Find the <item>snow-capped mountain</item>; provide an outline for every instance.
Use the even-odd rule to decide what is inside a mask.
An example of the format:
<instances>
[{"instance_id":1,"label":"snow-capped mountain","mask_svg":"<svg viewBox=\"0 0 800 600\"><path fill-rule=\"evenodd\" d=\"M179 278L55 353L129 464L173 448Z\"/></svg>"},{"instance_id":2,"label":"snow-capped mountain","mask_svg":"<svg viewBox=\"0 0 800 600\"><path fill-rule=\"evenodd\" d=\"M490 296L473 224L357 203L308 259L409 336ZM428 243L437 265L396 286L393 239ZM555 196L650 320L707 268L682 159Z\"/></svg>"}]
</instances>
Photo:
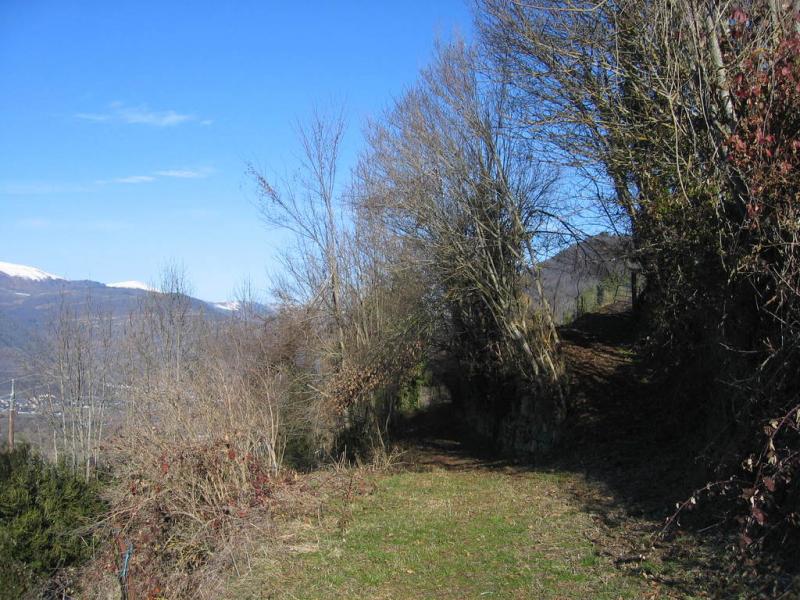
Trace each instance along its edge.
<instances>
[{"instance_id":1,"label":"snow-capped mountain","mask_svg":"<svg viewBox=\"0 0 800 600\"><path fill-rule=\"evenodd\" d=\"M142 300L155 290L146 284L132 280L106 284L88 280L79 281L69 280L34 267L0 261L0 381L16 376L28 369L29 357L37 354L36 345L46 339L62 308L66 306L80 314L88 309L89 313L110 315L122 323L131 312L137 310ZM223 302L213 303L190 297L190 312L197 315L202 314L211 319L220 320L238 314L241 309L239 302Z\"/></svg>"},{"instance_id":2,"label":"snow-capped mountain","mask_svg":"<svg viewBox=\"0 0 800 600\"><path fill-rule=\"evenodd\" d=\"M227 311L237 311L241 309L241 303L238 301L226 301L222 302L215 302L211 305L220 310Z\"/></svg>"},{"instance_id":3,"label":"snow-capped mountain","mask_svg":"<svg viewBox=\"0 0 800 600\"><path fill-rule=\"evenodd\" d=\"M44 271L37 268L0 261L0 275L33 281L58 280L64 280L64 278Z\"/></svg>"},{"instance_id":4,"label":"snow-capped mountain","mask_svg":"<svg viewBox=\"0 0 800 600\"><path fill-rule=\"evenodd\" d=\"M107 287L116 288L120 288L141 290L151 292L157 291L156 289L140 281L130 280L131 281L126 281L106 284Z\"/></svg>"}]
</instances>

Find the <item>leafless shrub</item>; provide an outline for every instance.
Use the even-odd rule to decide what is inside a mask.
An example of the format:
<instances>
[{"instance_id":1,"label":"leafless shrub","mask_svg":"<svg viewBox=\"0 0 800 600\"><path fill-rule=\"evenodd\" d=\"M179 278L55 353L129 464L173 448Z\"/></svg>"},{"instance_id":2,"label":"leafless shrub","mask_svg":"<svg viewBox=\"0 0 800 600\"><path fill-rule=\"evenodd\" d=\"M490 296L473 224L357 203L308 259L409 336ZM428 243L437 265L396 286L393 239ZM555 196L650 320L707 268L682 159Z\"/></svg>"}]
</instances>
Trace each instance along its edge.
<instances>
[{"instance_id":1,"label":"leafless shrub","mask_svg":"<svg viewBox=\"0 0 800 600\"><path fill-rule=\"evenodd\" d=\"M273 487L279 482L287 441L283 422L301 413L292 406L291 379L279 360L265 360L272 352L262 331L263 323L246 313L223 321L208 319L189 302L181 277L168 276L168 287L151 295L140 312L128 319L129 334L124 350L125 379L118 386L125 408L125 417L103 446L104 459L114 479L107 492L111 508L100 529L116 542L136 548L131 559L127 583L139 598L152 593L191 597L193 575L199 575L242 530L265 523ZM118 553L112 542L108 547L109 557Z\"/></svg>"}]
</instances>

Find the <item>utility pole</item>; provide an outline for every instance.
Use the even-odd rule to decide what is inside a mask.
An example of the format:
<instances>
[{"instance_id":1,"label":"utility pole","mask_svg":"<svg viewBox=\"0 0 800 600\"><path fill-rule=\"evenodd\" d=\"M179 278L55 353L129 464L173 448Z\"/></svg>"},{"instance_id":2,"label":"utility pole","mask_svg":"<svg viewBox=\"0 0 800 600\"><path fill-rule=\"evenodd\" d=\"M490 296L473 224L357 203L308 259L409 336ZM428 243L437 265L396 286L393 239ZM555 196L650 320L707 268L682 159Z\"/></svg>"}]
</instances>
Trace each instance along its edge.
<instances>
[{"instance_id":1,"label":"utility pole","mask_svg":"<svg viewBox=\"0 0 800 600\"><path fill-rule=\"evenodd\" d=\"M9 450L13 450L14 446L14 429L15 407L15 382L13 378L11 381L11 393L8 417L8 442Z\"/></svg>"}]
</instances>

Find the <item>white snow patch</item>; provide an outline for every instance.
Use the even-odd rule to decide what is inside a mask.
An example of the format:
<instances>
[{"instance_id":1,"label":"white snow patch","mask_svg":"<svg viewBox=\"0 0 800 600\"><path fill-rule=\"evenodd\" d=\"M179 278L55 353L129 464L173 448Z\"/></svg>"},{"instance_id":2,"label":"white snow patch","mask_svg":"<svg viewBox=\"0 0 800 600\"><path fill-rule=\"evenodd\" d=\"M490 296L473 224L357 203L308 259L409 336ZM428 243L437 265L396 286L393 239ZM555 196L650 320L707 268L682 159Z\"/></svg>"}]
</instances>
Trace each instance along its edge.
<instances>
[{"instance_id":1,"label":"white snow patch","mask_svg":"<svg viewBox=\"0 0 800 600\"><path fill-rule=\"evenodd\" d=\"M211 305L221 310L230 311L238 311L241 307L241 303L237 301L228 301L224 302L216 302Z\"/></svg>"},{"instance_id":2,"label":"white snow patch","mask_svg":"<svg viewBox=\"0 0 800 600\"><path fill-rule=\"evenodd\" d=\"M147 291L154 292L158 290L144 283L139 281L132 280L130 281L126 281L106 284L106 287L131 289Z\"/></svg>"},{"instance_id":3,"label":"white snow patch","mask_svg":"<svg viewBox=\"0 0 800 600\"><path fill-rule=\"evenodd\" d=\"M62 280L65 278L48 273L38 268L5 262L0 261L0 273L13 277L35 281L54 280Z\"/></svg>"}]
</instances>

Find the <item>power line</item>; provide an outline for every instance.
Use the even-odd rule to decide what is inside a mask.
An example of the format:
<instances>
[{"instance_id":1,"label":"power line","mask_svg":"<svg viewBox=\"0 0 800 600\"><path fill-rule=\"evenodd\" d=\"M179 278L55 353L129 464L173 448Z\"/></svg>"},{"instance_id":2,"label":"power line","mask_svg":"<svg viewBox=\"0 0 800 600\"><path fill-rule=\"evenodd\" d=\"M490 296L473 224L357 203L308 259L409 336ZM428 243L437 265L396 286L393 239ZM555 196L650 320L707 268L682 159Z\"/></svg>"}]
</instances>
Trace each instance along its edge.
<instances>
[{"instance_id":1,"label":"power line","mask_svg":"<svg viewBox=\"0 0 800 600\"><path fill-rule=\"evenodd\" d=\"M13 381L33 377L37 374L35 373L28 373L30 374L20 376L16 376L8 379L4 381L0 382L0 385L5 385L5 384L13 382Z\"/></svg>"}]
</instances>

